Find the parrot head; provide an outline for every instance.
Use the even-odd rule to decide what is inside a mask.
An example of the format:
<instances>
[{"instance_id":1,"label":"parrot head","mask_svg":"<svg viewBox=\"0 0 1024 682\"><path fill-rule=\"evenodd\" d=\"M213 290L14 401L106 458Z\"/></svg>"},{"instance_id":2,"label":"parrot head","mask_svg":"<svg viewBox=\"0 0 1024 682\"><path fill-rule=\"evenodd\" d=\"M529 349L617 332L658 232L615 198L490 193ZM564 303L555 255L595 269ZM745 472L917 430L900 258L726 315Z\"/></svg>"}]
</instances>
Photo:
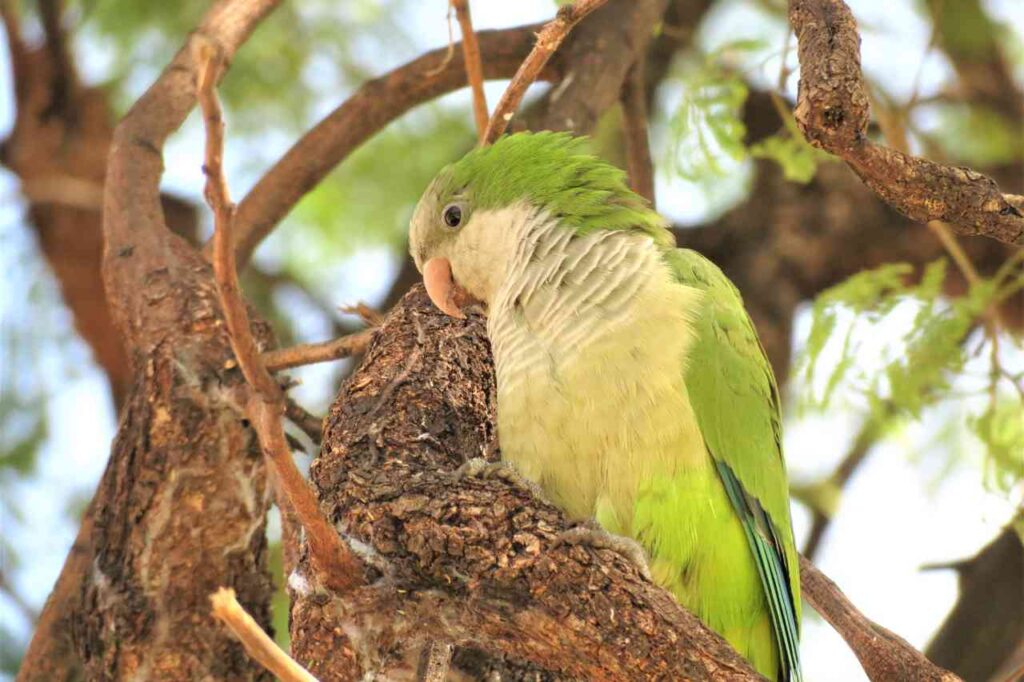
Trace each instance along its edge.
<instances>
[{"instance_id":1,"label":"parrot head","mask_svg":"<svg viewBox=\"0 0 1024 682\"><path fill-rule=\"evenodd\" d=\"M623 171L585 152L585 140L563 133L518 133L501 138L490 146L475 149L458 161L443 169L427 188L414 211L410 227L410 251L432 301L441 310L455 317L464 317L463 307L477 301L486 307L494 300L516 258L529 257L523 248L532 227L555 222L556 228L580 236L600 230L636 230L667 246L673 241L662 219L643 198L628 189Z\"/></svg>"}]
</instances>

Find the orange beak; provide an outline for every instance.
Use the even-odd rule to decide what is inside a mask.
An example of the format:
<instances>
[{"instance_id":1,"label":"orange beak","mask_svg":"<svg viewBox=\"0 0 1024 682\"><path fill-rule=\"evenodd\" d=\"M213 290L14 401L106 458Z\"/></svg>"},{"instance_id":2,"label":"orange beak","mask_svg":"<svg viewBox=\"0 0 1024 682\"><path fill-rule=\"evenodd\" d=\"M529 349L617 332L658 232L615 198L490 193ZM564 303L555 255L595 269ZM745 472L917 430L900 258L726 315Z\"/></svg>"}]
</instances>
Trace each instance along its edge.
<instances>
[{"instance_id":1,"label":"orange beak","mask_svg":"<svg viewBox=\"0 0 1024 682\"><path fill-rule=\"evenodd\" d=\"M423 266L423 279L426 290L431 300L438 309L452 317L464 319L465 315L460 308L459 302L464 302L465 295L455 283L452 274L450 262L444 258L431 258Z\"/></svg>"}]
</instances>

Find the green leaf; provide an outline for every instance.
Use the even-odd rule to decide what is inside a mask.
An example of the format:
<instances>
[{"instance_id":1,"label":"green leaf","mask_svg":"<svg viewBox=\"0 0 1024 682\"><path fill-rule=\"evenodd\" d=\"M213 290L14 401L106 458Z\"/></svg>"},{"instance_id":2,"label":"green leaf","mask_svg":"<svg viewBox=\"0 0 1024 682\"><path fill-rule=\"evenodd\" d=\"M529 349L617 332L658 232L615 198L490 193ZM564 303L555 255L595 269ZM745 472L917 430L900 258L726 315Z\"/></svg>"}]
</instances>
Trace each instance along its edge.
<instances>
[{"instance_id":1,"label":"green leaf","mask_svg":"<svg viewBox=\"0 0 1024 682\"><path fill-rule=\"evenodd\" d=\"M685 72L681 79L682 90L680 103L669 121L670 144L666 164L669 169L683 178L693 181L705 180L724 174L721 163L724 159L743 160L747 154L744 142L746 128L739 115L749 91L740 74L729 72L717 62L712 54L704 62Z\"/></svg>"},{"instance_id":2,"label":"green leaf","mask_svg":"<svg viewBox=\"0 0 1024 682\"><path fill-rule=\"evenodd\" d=\"M1006 492L1024 477L1024 410L1018 400L1007 400L991 403L981 415L968 418L968 425L972 432L984 445L987 453L987 479L990 484Z\"/></svg>"},{"instance_id":3,"label":"green leaf","mask_svg":"<svg viewBox=\"0 0 1024 682\"><path fill-rule=\"evenodd\" d=\"M788 180L802 184L806 184L814 178L819 163L824 153L812 147L801 138L797 139L789 134L779 133L768 137L751 146L749 151L753 157L773 160L781 166L784 176Z\"/></svg>"}]
</instances>

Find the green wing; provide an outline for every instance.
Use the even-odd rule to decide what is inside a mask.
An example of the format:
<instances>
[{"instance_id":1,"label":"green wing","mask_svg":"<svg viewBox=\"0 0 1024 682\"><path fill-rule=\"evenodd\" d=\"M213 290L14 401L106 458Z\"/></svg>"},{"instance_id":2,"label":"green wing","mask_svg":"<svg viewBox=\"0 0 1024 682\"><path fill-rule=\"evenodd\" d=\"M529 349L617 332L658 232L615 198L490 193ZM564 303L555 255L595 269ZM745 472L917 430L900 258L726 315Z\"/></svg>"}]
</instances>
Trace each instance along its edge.
<instances>
[{"instance_id":1,"label":"green wing","mask_svg":"<svg viewBox=\"0 0 1024 682\"><path fill-rule=\"evenodd\" d=\"M769 605L770 616L783 668L782 680L801 680L799 657L800 590L797 557L790 520L787 479L782 454L778 390L770 367L736 288L715 265L694 251L676 248L665 255L679 282L706 292L698 317L694 321L697 339L687 361L686 382L692 407L729 499L741 519Z\"/></svg>"}]
</instances>

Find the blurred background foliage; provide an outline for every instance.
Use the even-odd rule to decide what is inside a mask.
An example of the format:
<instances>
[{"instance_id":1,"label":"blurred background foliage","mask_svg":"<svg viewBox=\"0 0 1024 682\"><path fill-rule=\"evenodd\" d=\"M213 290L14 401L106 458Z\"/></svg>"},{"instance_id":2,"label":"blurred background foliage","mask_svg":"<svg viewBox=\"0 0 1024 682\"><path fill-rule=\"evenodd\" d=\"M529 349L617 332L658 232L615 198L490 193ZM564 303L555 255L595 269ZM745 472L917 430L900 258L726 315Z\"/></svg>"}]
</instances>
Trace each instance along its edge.
<instances>
[{"instance_id":1,"label":"blurred background foliage","mask_svg":"<svg viewBox=\"0 0 1024 682\"><path fill-rule=\"evenodd\" d=\"M951 271L965 267L954 257L871 266L805 300L795 311L792 371L783 379L798 536L834 519L838 539L823 548L820 561L871 615L923 647L957 594L953 577L921 579L922 588L888 606L922 563L950 561L972 554L1014 518L1024 476L1024 367L1019 318L1007 320L998 306L1024 289L1020 250L955 292L947 284ZM58 288L39 253L16 177L6 172L0 179L0 321L0 669L13 671L105 459L116 419L104 378L72 324ZM650 122L660 207L684 236L747 201L764 162L776 164L800 196L820 191L813 181L830 158L805 144L790 114L797 81L795 51L781 0L717 0L705 13L693 39L675 54L653 97ZM471 147L474 136L466 92L418 108L363 145L305 198L259 251L244 283L251 300L275 323L282 342L315 341L350 330L356 323L336 308L362 299L375 306L390 298L404 258L406 224L416 199L433 173ZM447 40L444 0L361 0L343 3L316 0L282 5L238 54L222 86L229 121L228 170L236 199L300 135L362 83ZM850 3L862 26L865 68L877 103L904 132L911 151L984 170L1019 167L1024 161L1024 127L1000 104L999 93L967 91L961 68L1001 62L1019 90L1024 82L1024 53L1018 1L867 0ZM103 87L114 115L122 113L163 67L209 4L205 1L70 0L63 17L76 68L85 82ZM885 563L885 556L872 555L880 518L907 513L907 524L925 524L941 505L937 496L965 493L970 505L960 529L915 530L911 555L895 557L908 577L871 599L871 570L859 562ZM166 189L201 207L201 138L194 116L168 148ZM554 12L551 0L507 4L477 0L473 5L478 27L494 28L541 20ZM842 646L811 627L806 653L812 680L845 660L843 679L861 679ZM326 409L345 366L301 369L297 398L312 410ZM752 92L768 93L782 125L753 143L744 117ZM10 129L15 115L9 64L4 55L0 130ZM38 44L43 34L36 1L15 3L28 37ZM844 493L843 463L857 453L889 461L861 471ZM613 160L622 161L621 140L599 125L596 148ZM274 609L279 633L286 632L283 591ZM869 515L872 497L896 502ZM488 84L492 104L503 84Z\"/></svg>"}]
</instances>

